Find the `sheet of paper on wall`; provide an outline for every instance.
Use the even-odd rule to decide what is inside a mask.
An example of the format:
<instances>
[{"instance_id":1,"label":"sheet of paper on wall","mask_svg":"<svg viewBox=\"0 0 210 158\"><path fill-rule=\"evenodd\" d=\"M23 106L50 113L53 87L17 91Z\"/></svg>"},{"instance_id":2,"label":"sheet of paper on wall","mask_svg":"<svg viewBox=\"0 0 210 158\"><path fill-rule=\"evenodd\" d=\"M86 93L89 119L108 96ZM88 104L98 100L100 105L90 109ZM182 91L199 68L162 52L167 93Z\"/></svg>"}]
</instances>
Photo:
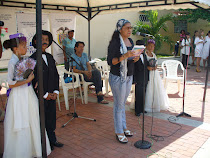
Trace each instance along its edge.
<instances>
[{"instance_id":1,"label":"sheet of paper on wall","mask_svg":"<svg viewBox=\"0 0 210 158\"><path fill-rule=\"evenodd\" d=\"M135 52L133 57L129 57L128 60L132 60L136 57L139 57L141 54L141 52L142 54L145 48L145 46L143 45L135 45L132 50L133 51Z\"/></svg>"}]
</instances>

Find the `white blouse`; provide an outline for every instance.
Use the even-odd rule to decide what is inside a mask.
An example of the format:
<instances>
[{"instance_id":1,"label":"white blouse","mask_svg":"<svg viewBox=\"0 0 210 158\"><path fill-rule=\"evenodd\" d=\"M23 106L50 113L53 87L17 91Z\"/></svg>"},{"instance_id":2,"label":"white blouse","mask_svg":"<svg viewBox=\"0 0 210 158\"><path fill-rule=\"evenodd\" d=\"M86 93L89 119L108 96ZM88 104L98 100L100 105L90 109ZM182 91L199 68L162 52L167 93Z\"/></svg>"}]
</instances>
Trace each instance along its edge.
<instances>
[{"instance_id":1,"label":"white blouse","mask_svg":"<svg viewBox=\"0 0 210 158\"><path fill-rule=\"evenodd\" d=\"M8 84L11 85L15 85L17 81L12 80L14 79L14 69L16 64L19 60L19 58L14 54L12 54L11 58L8 64L8 75L7 80L8 78Z\"/></svg>"},{"instance_id":2,"label":"white blouse","mask_svg":"<svg viewBox=\"0 0 210 158\"><path fill-rule=\"evenodd\" d=\"M190 39L185 39L187 40L183 39L181 45L184 47L181 49L181 53L184 54L189 55L190 53L190 49L191 39L189 38ZM185 47L185 45L186 45L186 46Z\"/></svg>"},{"instance_id":3,"label":"white blouse","mask_svg":"<svg viewBox=\"0 0 210 158\"><path fill-rule=\"evenodd\" d=\"M196 45L196 49L200 50L201 51L203 47L203 43L198 43L200 42L204 42L204 40L202 36L201 38L203 39L201 39L198 37L196 37L194 43Z\"/></svg>"}]
</instances>

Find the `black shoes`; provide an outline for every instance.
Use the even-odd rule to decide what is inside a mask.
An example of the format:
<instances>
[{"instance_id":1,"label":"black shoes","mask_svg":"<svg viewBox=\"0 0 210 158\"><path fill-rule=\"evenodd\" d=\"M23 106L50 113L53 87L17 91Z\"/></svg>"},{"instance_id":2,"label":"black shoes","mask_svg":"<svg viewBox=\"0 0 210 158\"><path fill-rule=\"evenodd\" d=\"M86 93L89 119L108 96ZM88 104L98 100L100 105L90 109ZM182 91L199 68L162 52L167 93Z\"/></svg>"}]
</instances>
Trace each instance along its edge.
<instances>
[{"instance_id":1,"label":"black shoes","mask_svg":"<svg viewBox=\"0 0 210 158\"><path fill-rule=\"evenodd\" d=\"M135 113L135 116L139 117L140 116L142 112L138 113ZM147 113L147 111L144 111L144 113Z\"/></svg>"},{"instance_id":2,"label":"black shoes","mask_svg":"<svg viewBox=\"0 0 210 158\"><path fill-rule=\"evenodd\" d=\"M50 145L52 152L54 149L54 147L51 143Z\"/></svg>"},{"instance_id":3,"label":"black shoes","mask_svg":"<svg viewBox=\"0 0 210 158\"><path fill-rule=\"evenodd\" d=\"M141 113L135 113L135 116L140 117Z\"/></svg>"},{"instance_id":4,"label":"black shoes","mask_svg":"<svg viewBox=\"0 0 210 158\"><path fill-rule=\"evenodd\" d=\"M64 144L61 143L57 141L53 144L55 147L63 147Z\"/></svg>"},{"instance_id":5,"label":"black shoes","mask_svg":"<svg viewBox=\"0 0 210 158\"><path fill-rule=\"evenodd\" d=\"M54 150L54 146L56 147L60 147L58 148L63 147L64 144L61 143L57 141L53 144L50 144L51 148L51 150Z\"/></svg>"}]
</instances>

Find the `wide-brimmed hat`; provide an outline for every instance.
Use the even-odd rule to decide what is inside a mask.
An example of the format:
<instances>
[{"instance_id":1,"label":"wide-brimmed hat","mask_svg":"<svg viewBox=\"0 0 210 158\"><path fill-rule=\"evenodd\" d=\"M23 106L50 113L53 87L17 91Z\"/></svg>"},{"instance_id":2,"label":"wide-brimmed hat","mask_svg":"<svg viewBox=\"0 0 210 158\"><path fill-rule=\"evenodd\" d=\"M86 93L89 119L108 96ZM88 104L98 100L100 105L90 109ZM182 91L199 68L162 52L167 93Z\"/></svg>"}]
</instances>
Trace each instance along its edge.
<instances>
[{"instance_id":1,"label":"wide-brimmed hat","mask_svg":"<svg viewBox=\"0 0 210 158\"><path fill-rule=\"evenodd\" d=\"M52 34L48 31L44 30L42 30L42 35L47 35L49 39L49 43L48 47L52 44L53 38ZM36 42L35 44L36 38L36 33L32 39L32 45L35 49L36 47Z\"/></svg>"}]
</instances>

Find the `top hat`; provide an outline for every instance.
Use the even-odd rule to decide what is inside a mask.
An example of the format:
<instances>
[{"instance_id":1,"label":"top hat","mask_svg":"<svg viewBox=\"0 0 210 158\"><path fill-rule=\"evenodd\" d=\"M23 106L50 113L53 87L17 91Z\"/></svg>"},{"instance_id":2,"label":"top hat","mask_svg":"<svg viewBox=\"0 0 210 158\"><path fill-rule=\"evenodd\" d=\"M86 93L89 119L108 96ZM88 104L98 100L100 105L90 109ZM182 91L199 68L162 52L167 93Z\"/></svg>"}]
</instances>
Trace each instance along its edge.
<instances>
[{"instance_id":1,"label":"top hat","mask_svg":"<svg viewBox=\"0 0 210 158\"><path fill-rule=\"evenodd\" d=\"M49 43L48 47L52 44L53 38L52 34L48 31L44 30L42 30L42 35L47 35L49 39ZM32 39L32 45L35 49L36 47L36 42L35 44L36 38L36 33Z\"/></svg>"}]
</instances>

